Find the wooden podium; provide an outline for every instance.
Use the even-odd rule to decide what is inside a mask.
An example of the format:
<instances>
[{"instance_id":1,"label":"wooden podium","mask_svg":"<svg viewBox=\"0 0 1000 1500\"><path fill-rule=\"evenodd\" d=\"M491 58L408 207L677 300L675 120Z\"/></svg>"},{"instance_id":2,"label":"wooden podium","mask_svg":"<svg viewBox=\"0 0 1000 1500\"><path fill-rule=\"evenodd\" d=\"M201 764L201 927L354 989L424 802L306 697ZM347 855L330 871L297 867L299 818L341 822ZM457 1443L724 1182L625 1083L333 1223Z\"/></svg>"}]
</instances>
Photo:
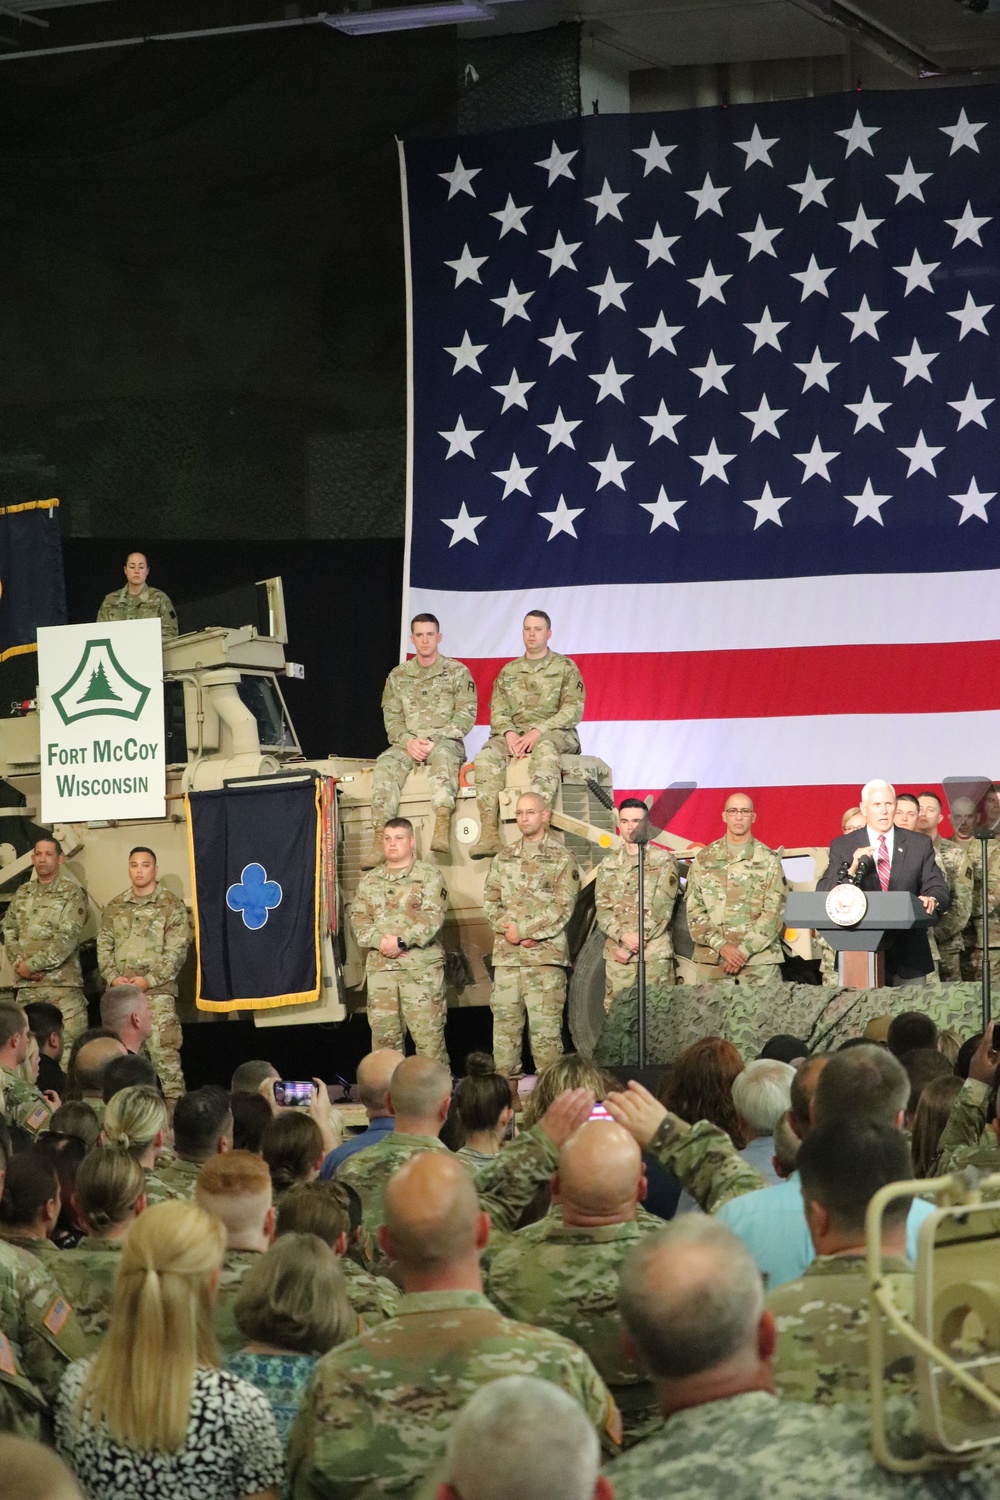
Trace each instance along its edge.
<instances>
[{"instance_id":1,"label":"wooden podium","mask_svg":"<svg viewBox=\"0 0 1000 1500\"><path fill-rule=\"evenodd\" d=\"M858 989L878 988L885 984L885 966L883 948L887 938L896 932L931 925L932 919L916 897L909 892L891 891L866 891L867 909L861 920L848 928L835 922L826 913L827 892L790 892L786 901L785 921L788 926L814 928L838 954L840 980L844 987Z\"/></svg>"}]
</instances>

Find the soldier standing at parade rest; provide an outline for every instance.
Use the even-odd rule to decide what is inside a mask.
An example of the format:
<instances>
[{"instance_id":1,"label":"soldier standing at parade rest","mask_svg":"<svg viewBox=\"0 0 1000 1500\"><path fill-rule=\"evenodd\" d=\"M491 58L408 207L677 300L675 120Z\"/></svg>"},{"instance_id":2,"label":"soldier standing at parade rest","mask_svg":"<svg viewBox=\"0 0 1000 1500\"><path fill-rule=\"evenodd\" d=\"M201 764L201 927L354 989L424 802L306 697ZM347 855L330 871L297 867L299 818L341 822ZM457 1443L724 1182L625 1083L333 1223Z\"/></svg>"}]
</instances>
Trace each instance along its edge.
<instances>
[{"instance_id":1,"label":"soldier standing at parade rest","mask_svg":"<svg viewBox=\"0 0 1000 1500\"><path fill-rule=\"evenodd\" d=\"M636 983L638 944L638 846L634 837L648 818L645 804L637 798L625 798L619 808L618 825L623 842L617 853L607 855L598 867L595 887L597 925L605 935L605 1011L610 1011L615 996ZM661 987L676 983L670 926L679 886L677 863L672 853L649 846L645 858L645 963L648 983Z\"/></svg>"},{"instance_id":2,"label":"soldier standing at parade rest","mask_svg":"<svg viewBox=\"0 0 1000 1500\"><path fill-rule=\"evenodd\" d=\"M491 1003L494 1024L493 1047L497 1071L515 1079L521 1072L521 1040L527 1011L532 1052L537 1073L562 1055L562 1020L570 958L566 932L580 889L580 872L570 852L548 834L549 812L540 793L530 792L519 797L516 810L520 841L501 850L492 862L484 886L483 907L496 935L493 948L494 982Z\"/></svg>"},{"instance_id":3,"label":"soldier standing at parade rest","mask_svg":"<svg viewBox=\"0 0 1000 1500\"><path fill-rule=\"evenodd\" d=\"M543 610L532 610L525 616L522 631L526 654L502 667L495 682L491 699L490 737L475 759L476 793L481 835L471 853L474 858L487 858L499 852L498 801L510 759L528 759L532 788L551 809L560 783L560 755L581 752L577 728L584 710L585 689L575 662L550 650L551 620Z\"/></svg>"},{"instance_id":4,"label":"soldier standing at parade rest","mask_svg":"<svg viewBox=\"0 0 1000 1500\"><path fill-rule=\"evenodd\" d=\"M415 859L414 828L408 819L396 817L387 823L383 835L385 863L362 877L350 912L357 943L369 950L366 960L367 1004L374 1049L389 1048L402 1051L405 1032L408 1028L418 1052L430 1056L447 1069L449 1065L444 1039L446 1004L444 994L444 952L438 936L446 914L448 895L439 869Z\"/></svg>"},{"instance_id":5,"label":"soldier standing at parade rest","mask_svg":"<svg viewBox=\"0 0 1000 1500\"><path fill-rule=\"evenodd\" d=\"M177 1101L185 1091L179 1052L183 1038L176 1010L177 978L188 951L191 931L185 903L159 883L156 856L147 846L136 846L129 853L130 888L109 901L102 914L97 941L98 964L103 979L109 987L128 983L147 993L153 1015L153 1031L146 1044L168 1100Z\"/></svg>"},{"instance_id":6,"label":"soldier standing at parade rest","mask_svg":"<svg viewBox=\"0 0 1000 1500\"><path fill-rule=\"evenodd\" d=\"M781 863L774 852L753 838L752 827L756 817L751 798L737 791L728 796L722 815L727 835L699 852L689 872L686 893L688 927L695 945L694 958L708 980L732 979L744 988L757 988L780 981L781 946L785 885Z\"/></svg>"},{"instance_id":7,"label":"soldier standing at parade rest","mask_svg":"<svg viewBox=\"0 0 1000 1500\"><path fill-rule=\"evenodd\" d=\"M176 636L178 632L177 618L172 602L164 592L148 586L146 581L149 571L147 558L141 551L129 553L123 570L127 581L125 586L106 595L96 616L99 623L154 618L161 619L163 638Z\"/></svg>"},{"instance_id":8,"label":"soldier standing at parade rest","mask_svg":"<svg viewBox=\"0 0 1000 1500\"><path fill-rule=\"evenodd\" d=\"M57 1005L64 1019L64 1044L70 1045L87 1027L87 1006L83 985L78 943L87 917L87 897L78 883L65 867L60 843L48 836L37 839L32 854L33 877L16 890L3 921L3 937L8 958L16 973L17 1001L22 1005L38 1001Z\"/></svg>"},{"instance_id":9,"label":"soldier standing at parade rest","mask_svg":"<svg viewBox=\"0 0 1000 1500\"><path fill-rule=\"evenodd\" d=\"M397 815L400 796L408 774L423 764L431 786L435 820L431 843L432 852L447 854L450 849L450 819L456 803L459 777L465 754L464 739L475 722L477 701L475 683L465 665L438 653L441 636L438 619L430 614L417 614L410 623L415 656L389 673L382 696L382 710L390 746L375 762L372 791L373 844L363 868L373 868L383 860L382 834L386 824Z\"/></svg>"}]
</instances>

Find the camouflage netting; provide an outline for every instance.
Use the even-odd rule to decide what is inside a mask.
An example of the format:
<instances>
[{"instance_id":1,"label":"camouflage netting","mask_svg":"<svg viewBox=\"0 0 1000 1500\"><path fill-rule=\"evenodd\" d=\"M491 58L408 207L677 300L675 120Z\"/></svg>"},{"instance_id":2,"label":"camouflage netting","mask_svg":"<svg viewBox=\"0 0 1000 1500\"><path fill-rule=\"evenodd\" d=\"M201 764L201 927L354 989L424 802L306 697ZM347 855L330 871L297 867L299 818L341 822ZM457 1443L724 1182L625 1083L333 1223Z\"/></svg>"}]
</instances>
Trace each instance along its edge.
<instances>
[{"instance_id":1,"label":"camouflage netting","mask_svg":"<svg viewBox=\"0 0 1000 1500\"><path fill-rule=\"evenodd\" d=\"M978 983L887 988L859 991L788 983L749 996L731 982L648 990L647 994L647 1061L652 1065L669 1062L698 1039L717 1034L735 1044L746 1061L756 1057L764 1043L779 1032L808 1040L811 1049L834 1049L848 1038L861 1035L872 1017L913 1009L931 1016L940 1029L952 1029L964 1038L981 1031L981 989ZM638 1054L637 994L633 989L618 997L595 1048L595 1061L606 1066L635 1064Z\"/></svg>"}]
</instances>

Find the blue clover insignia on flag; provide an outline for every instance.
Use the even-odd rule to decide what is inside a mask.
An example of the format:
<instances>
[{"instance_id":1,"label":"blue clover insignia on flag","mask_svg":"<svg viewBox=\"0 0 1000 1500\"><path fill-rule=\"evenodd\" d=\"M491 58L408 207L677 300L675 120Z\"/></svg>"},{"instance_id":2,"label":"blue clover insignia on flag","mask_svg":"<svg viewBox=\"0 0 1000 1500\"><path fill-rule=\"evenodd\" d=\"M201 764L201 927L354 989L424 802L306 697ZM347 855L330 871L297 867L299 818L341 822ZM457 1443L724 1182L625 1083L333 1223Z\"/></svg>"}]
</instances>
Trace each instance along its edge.
<instances>
[{"instance_id":1,"label":"blue clover insignia on flag","mask_svg":"<svg viewBox=\"0 0 1000 1500\"><path fill-rule=\"evenodd\" d=\"M230 909L241 914L245 926L252 930L259 930L267 923L269 912L280 904L283 892L280 883L268 879L264 867L256 862L244 866L240 882L230 885L226 894L226 902Z\"/></svg>"}]
</instances>

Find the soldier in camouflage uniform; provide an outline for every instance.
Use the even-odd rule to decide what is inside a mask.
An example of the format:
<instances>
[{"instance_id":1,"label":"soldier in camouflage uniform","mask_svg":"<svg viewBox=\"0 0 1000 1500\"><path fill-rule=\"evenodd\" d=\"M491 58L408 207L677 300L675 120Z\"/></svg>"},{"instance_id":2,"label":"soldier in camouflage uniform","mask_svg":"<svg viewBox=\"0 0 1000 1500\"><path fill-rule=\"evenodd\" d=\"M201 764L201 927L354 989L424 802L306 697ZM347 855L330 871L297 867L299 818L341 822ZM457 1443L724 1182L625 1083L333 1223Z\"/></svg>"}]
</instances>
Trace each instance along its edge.
<instances>
[{"instance_id":1,"label":"soldier in camouflage uniform","mask_svg":"<svg viewBox=\"0 0 1000 1500\"><path fill-rule=\"evenodd\" d=\"M744 1500L770 1493L789 1500L945 1500L959 1489L968 1500L984 1500L995 1488L997 1472L964 1468L959 1479L950 1474L938 1484L934 1474L888 1475L871 1457L871 1413L851 1402L827 1408L780 1400L774 1395L773 1320L765 1309L760 1278L748 1250L721 1225L690 1214L674 1221L660 1236L646 1239L627 1259L622 1269L621 1308L630 1339L652 1376L665 1421L659 1433L636 1446L613 1466L615 1500ZM917 1458L925 1451L911 1402L891 1401L886 1412L890 1447L901 1456Z\"/></svg>"},{"instance_id":2,"label":"soldier in camouflage uniform","mask_svg":"<svg viewBox=\"0 0 1000 1500\"><path fill-rule=\"evenodd\" d=\"M136 847L129 854L130 889L109 901L102 914L97 941L98 965L107 986L129 982L147 993L155 1024L147 1046L168 1101L177 1101L185 1091L180 1056L182 1033L176 1010L177 978L185 960L190 942L190 924L184 902L158 883L155 853L146 847Z\"/></svg>"},{"instance_id":3,"label":"soldier in camouflage uniform","mask_svg":"<svg viewBox=\"0 0 1000 1500\"><path fill-rule=\"evenodd\" d=\"M43 1264L14 1247L0 1242L0 1430L15 1432L23 1436L39 1438L49 1407L54 1403L66 1365L89 1352L72 1306Z\"/></svg>"},{"instance_id":4,"label":"soldier in camouflage uniform","mask_svg":"<svg viewBox=\"0 0 1000 1500\"><path fill-rule=\"evenodd\" d=\"M381 700L389 748L378 757L373 774L372 795L373 845L362 868L373 868L383 860L382 833L386 824L397 815L400 796L409 773L420 765L424 765L432 791L432 806L436 814L430 850L444 854L450 853L450 819L455 807L460 773L465 755L464 738L475 723L477 700L475 685L467 668L461 663L438 653L441 636L437 618L425 613L411 620L411 639L417 655L389 673Z\"/></svg>"},{"instance_id":5,"label":"soldier in camouflage uniform","mask_svg":"<svg viewBox=\"0 0 1000 1500\"><path fill-rule=\"evenodd\" d=\"M444 993L444 952L438 936L446 914L448 895L440 870L415 858L413 826L407 818L396 818L387 823L383 835L385 863L362 877L350 913L358 945L369 950L366 959L367 1008L374 1050L385 1048L403 1051L405 1033L408 1029L418 1052L449 1066L444 1034L447 1008Z\"/></svg>"},{"instance_id":6,"label":"soldier in camouflage uniform","mask_svg":"<svg viewBox=\"0 0 1000 1500\"><path fill-rule=\"evenodd\" d=\"M897 1127L850 1118L837 1118L814 1126L796 1157L808 1226L816 1257L800 1277L778 1286L766 1299L776 1324L775 1375L779 1394L797 1400L828 1405L869 1399L869 1301L865 1237L866 1213L873 1195L888 1184L909 1179L914 1174L907 1139ZM882 1263L884 1278L898 1306L912 1319L914 1308L914 1271L907 1257L907 1220L912 1199L897 1198L882 1214ZM912 1397L916 1390L913 1350L898 1333L884 1326L886 1393Z\"/></svg>"},{"instance_id":7,"label":"soldier in camouflage uniform","mask_svg":"<svg viewBox=\"0 0 1000 1500\"><path fill-rule=\"evenodd\" d=\"M961 982L961 965L965 950L964 931L971 917L973 894L973 860L969 844L943 838L938 831L942 817L942 802L936 793L928 791L920 794L917 830L928 835L933 842L936 862L947 880L950 897L949 907L936 927L929 929L928 936L937 980L942 983Z\"/></svg>"},{"instance_id":8,"label":"soldier in camouflage uniform","mask_svg":"<svg viewBox=\"0 0 1000 1500\"><path fill-rule=\"evenodd\" d=\"M970 1062L969 1074L953 1103L949 1117L941 1136L931 1175L940 1177L971 1166L980 1171L994 1173L1000 1170L1000 1126L995 1113L994 1081L1000 1064L1000 1050L995 1050L1000 1039L997 1023L991 1023Z\"/></svg>"},{"instance_id":9,"label":"soldier in camouflage uniform","mask_svg":"<svg viewBox=\"0 0 1000 1500\"><path fill-rule=\"evenodd\" d=\"M244 1150L220 1152L208 1158L201 1167L195 1191L195 1201L201 1209L219 1219L225 1227L227 1245L220 1272L214 1311L214 1332L223 1358L242 1349L247 1341L236 1325L234 1310L235 1300L248 1270L269 1247L274 1237L276 1218L270 1174L261 1156Z\"/></svg>"},{"instance_id":10,"label":"soldier in camouflage uniform","mask_svg":"<svg viewBox=\"0 0 1000 1500\"><path fill-rule=\"evenodd\" d=\"M532 788L551 809L560 783L560 756L581 752L577 728L584 710L585 689L578 669L573 661L549 650L551 632L549 616L541 611L530 611L522 622L525 655L503 666L495 681L491 699L490 737L475 759L476 794L481 836L471 852L473 858L487 858L499 852L498 797L505 784L507 766L511 759L528 759Z\"/></svg>"},{"instance_id":11,"label":"soldier in camouflage uniform","mask_svg":"<svg viewBox=\"0 0 1000 1500\"><path fill-rule=\"evenodd\" d=\"M566 932L580 889L580 873L572 854L548 833L549 810L537 792L528 792L518 798L516 815L521 840L502 849L492 861L484 886L483 907L495 935L493 954L494 978L491 1005L493 1016L493 1048L497 1071L513 1079L521 1074L521 1050L525 1013L528 1019L532 1052L537 1073L562 1055L562 1021L570 959Z\"/></svg>"},{"instance_id":12,"label":"soldier in camouflage uniform","mask_svg":"<svg viewBox=\"0 0 1000 1500\"><path fill-rule=\"evenodd\" d=\"M638 849L633 837L646 821L646 805L637 799L624 799L619 809L619 829L624 843L616 853L607 855L598 866L595 888L597 925L605 935L605 1012L609 1012L616 995L636 983L636 956L638 952ZM677 864L672 853L646 845L644 893L645 903L645 958L647 982L651 986L670 987L676 982L670 926L679 887Z\"/></svg>"},{"instance_id":13,"label":"soldier in camouflage uniform","mask_svg":"<svg viewBox=\"0 0 1000 1500\"><path fill-rule=\"evenodd\" d=\"M49 1268L73 1306L92 1353L108 1329L122 1245L136 1218L146 1208L145 1175L141 1164L123 1147L100 1145L89 1152L80 1165L76 1180L76 1198L79 1215L87 1231L75 1248L62 1250L49 1260Z\"/></svg>"},{"instance_id":14,"label":"soldier in camouflage uniform","mask_svg":"<svg viewBox=\"0 0 1000 1500\"><path fill-rule=\"evenodd\" d=\"M385 1248L398 1263L405 1291L397 1316L321 1358L289 1438L288 1477L293 1500L375 1500L390 1491L399 1500L409 1500L440 1461L450 1421L474 1390L501 1375L528 1374L553 1381L580 1403L611 1453L618 1449L621 1419L603 1382L584 1353L566 1338L504 1318L484 1297L477 1259L487 1233L467 1167L448 1152L419 1154L395 1176L386 1195ZM423 1256L432 1245L431 1271ZM410 1289L418 1274L420 1290Z\"/></svg>"},{"instance_id":15,"label":"soldier in camouflage uniform","mask_svg":"<svg viewBox=\"0 0 1000 1500\"><path fill-rule=\"evenodd\" d=\"M616 1500L743 1500L771 1494L785 1500L945 1500L961 1492L964 1500L984 1500L996 1490L996 1468L988 1463L945 1473L889 1474L871 1453L871 1414L852 1402L831 1408L781 1400L774 1394L771 1354L773 1324L764 1306L760 1279L747 1249L720 1224L687 1214L634 1250L622 1269L621 1310L632 1341L651 1372L665 1420L659 1433L636 1445L612 1465L611 1480ZM911 1403L893 1401L887 1411L890 1445L904 1457L919 1457L924 1450Z\"/></svg>"},{"instance_id":16,"label":"soldier in camouflage uniform","mask_svg":"<svg viewBox=\"0 0 1000 1500\"><path fill-rule=\"evenodd\" d=\"M23 1009L13 1004L0 1004L0 1090L3 1112L9 1124L23 1127L34 1135L47 1126L55 1105L22 1075L21 1066L26 1061L30 1035L27 1018Z\"/></svg>"},{"instance_id":17,"label":"soldier in camouflage uniform","mask_svg":"<svg viewBox=\"0 0 1000 1500\"><path fill-rule=\"evenodd\" d=\"M258 1250L227 1250L221 1267L214 1313L214 1330L221 1358L225 1360L230 1354L236 1353L246 1345L247 1339L237 1326L234 1311L235 1301L248 1269L258 1261L266 1246Z\"/></svg>"},{"instance_id":18,"label":"soldier in camouflage uniform","mask_svg":"<svg viewBox=\"0 0 1000 1500\"><path fill-rule=\"evenodd\" d=\"M787 1399L828 1406L847 1401L869 1401L869 1315L866 1253L862 1249L856 1253L817 1257L801 1278L783 1284L768 1295L767 1304L776 1321L775 1379L778 1393ZM887 1328L884 1335L887 1352L887 1389L899 1395L913 1395L916 1389L912 1351L897 1333ZM897 1306L911 1319L914 1315L914 1268L905 1255L882 1255L883 1274Z\"/></svg>"},{"instance_id":19,"label":"soldier in camouflage uniform","mask_svg":"<svg viewBox=\"0 0 1000 1500\"><path fill-rule=\"evenodd\" d=\"M983 911L982 846L977 839L970 839L967 846L973 879L973 892L970 918L965 931L965 951L963 959L962 978L971 981L982 981L984 929ZM1000 987L1000 840L995 839L987 843L987 868L991 983Z\"/></svg>"},{"instance_id":20,"label":"soldier in camouflage uniform","mask_svg":"<svg viewBox=\"0 0 1000 1500\"><path fill-rule=\"evenodd\" d=\"M396 1316L399 1307L400 1293L395 1284L386 1277L373 1274L362 1267L347 1254L340 1257L340 1264L344 1277L348 1300L367 1328Z\"/></svg>"},{"instance_id":21,"label":"soldier in camouflage uniform","mask_svg":"<svg viewBox=\"0 0 1000 1500\"><path fill-rule=\"evenodd\" d=\"M410 1057L398 1065L389 1093L397 1127L377 1143L342 1162L334 1180L353 1188L362 1200L361 1240L356 1256L366 1267L384 1268L387 1260L377 1246L377 1230L383 1222L385 1190L392 1174L415 1154L448 1152L438 1136L449 1109L451 1082L448 1072L424 1057ZM511 1233L540 1186L547 1184L558 1162L557 1149L569 1131L559 1134L559 1122L578 1096L561 1094L535 1127L521 1133L516 1140L472 1173L483 1207L496 1230ZM575 1123L582 1124L588 1112L586 1107Z\"/></svg>"},{"instance_id":22,"label":"soldier in camouflage uniform","mask_svg":"<svg viewBox=\"0 0 1000 1500\"><path fill-rule=\"evenodd\" d=\"M626 1448L662 1423L650 1383L625 1352L617 1302L621 1261L645 1233L661 1231L663 1220L638 1220L637 1197L645 1188L641 1156L633 1136L614 1123L594 1121L584 1126L561 1148L558 1173L553 1180L553 1200L562 1212L550 1213L539 1224L510 1236L492 1255L484 1278L486 1295L504 1315L559 1333L580 1345L606 1383L623 1417L623 1438Z\"/></svg>"},{"instance_id":23,"label":"soldier in camouflage uniform","mask_svg":"<svg viewBox=\"0 0 1000 1500\"><path fill-rule=\"evenodd\" d=\"M171 600L162 591L149 587L146 581L149 571L147 559L142 552L129 553L124 569L127 582L124 587L105 596L97 615L97 622L104 622L156 618L161 620L163 638L176 637L178 633L178 621Z\"/></svg>"},{"instance_id":24,"label":"soldier in camouflage uniform","mask_svg":"<svg viewBox=\"0 0 1000 1500\"><path fill-rule=\"evenodd\" d=\"M50 1270L74 1308L90 1354L94 1352L108 1328L121 1247L124 1240L84 1236L75 1248L59 1251L50 1264Z\"/></svg>"},{"instance_id":25,"label":"soldier in camouflage uniform","mask_svg":"<svg viewBox=\"0 0 1000 1500\"><path fill-rule=\"evenodd\" d=\"M66 1047L87 1027L87 1010L79 953L79 942L87 916L87 897L65 866L61 847L55 839L45 837L36 841L32 854L33 876L15 892L3 920L3 935L7 956L16 973L17 1000L20 1005L40 1000L57 1005L63 1016Z\"/></svg>"},{"instance_id":26,"label":"soldier in camouflage uniform","mask_svg":"<svg viewBox=\"0 0 1000 1500\"><path fill-rule=\"evenodd\" d=\"M757 989L780 983L785 882L779 856L753 838L751 829L755 818L752 801L745 793L734 793L728 796L723 814L727 835L697 853L690 870L686 890L687 922L694 945L694 959L706 979L730 978L741 987Z\"/></svg>"}]
</instances>

